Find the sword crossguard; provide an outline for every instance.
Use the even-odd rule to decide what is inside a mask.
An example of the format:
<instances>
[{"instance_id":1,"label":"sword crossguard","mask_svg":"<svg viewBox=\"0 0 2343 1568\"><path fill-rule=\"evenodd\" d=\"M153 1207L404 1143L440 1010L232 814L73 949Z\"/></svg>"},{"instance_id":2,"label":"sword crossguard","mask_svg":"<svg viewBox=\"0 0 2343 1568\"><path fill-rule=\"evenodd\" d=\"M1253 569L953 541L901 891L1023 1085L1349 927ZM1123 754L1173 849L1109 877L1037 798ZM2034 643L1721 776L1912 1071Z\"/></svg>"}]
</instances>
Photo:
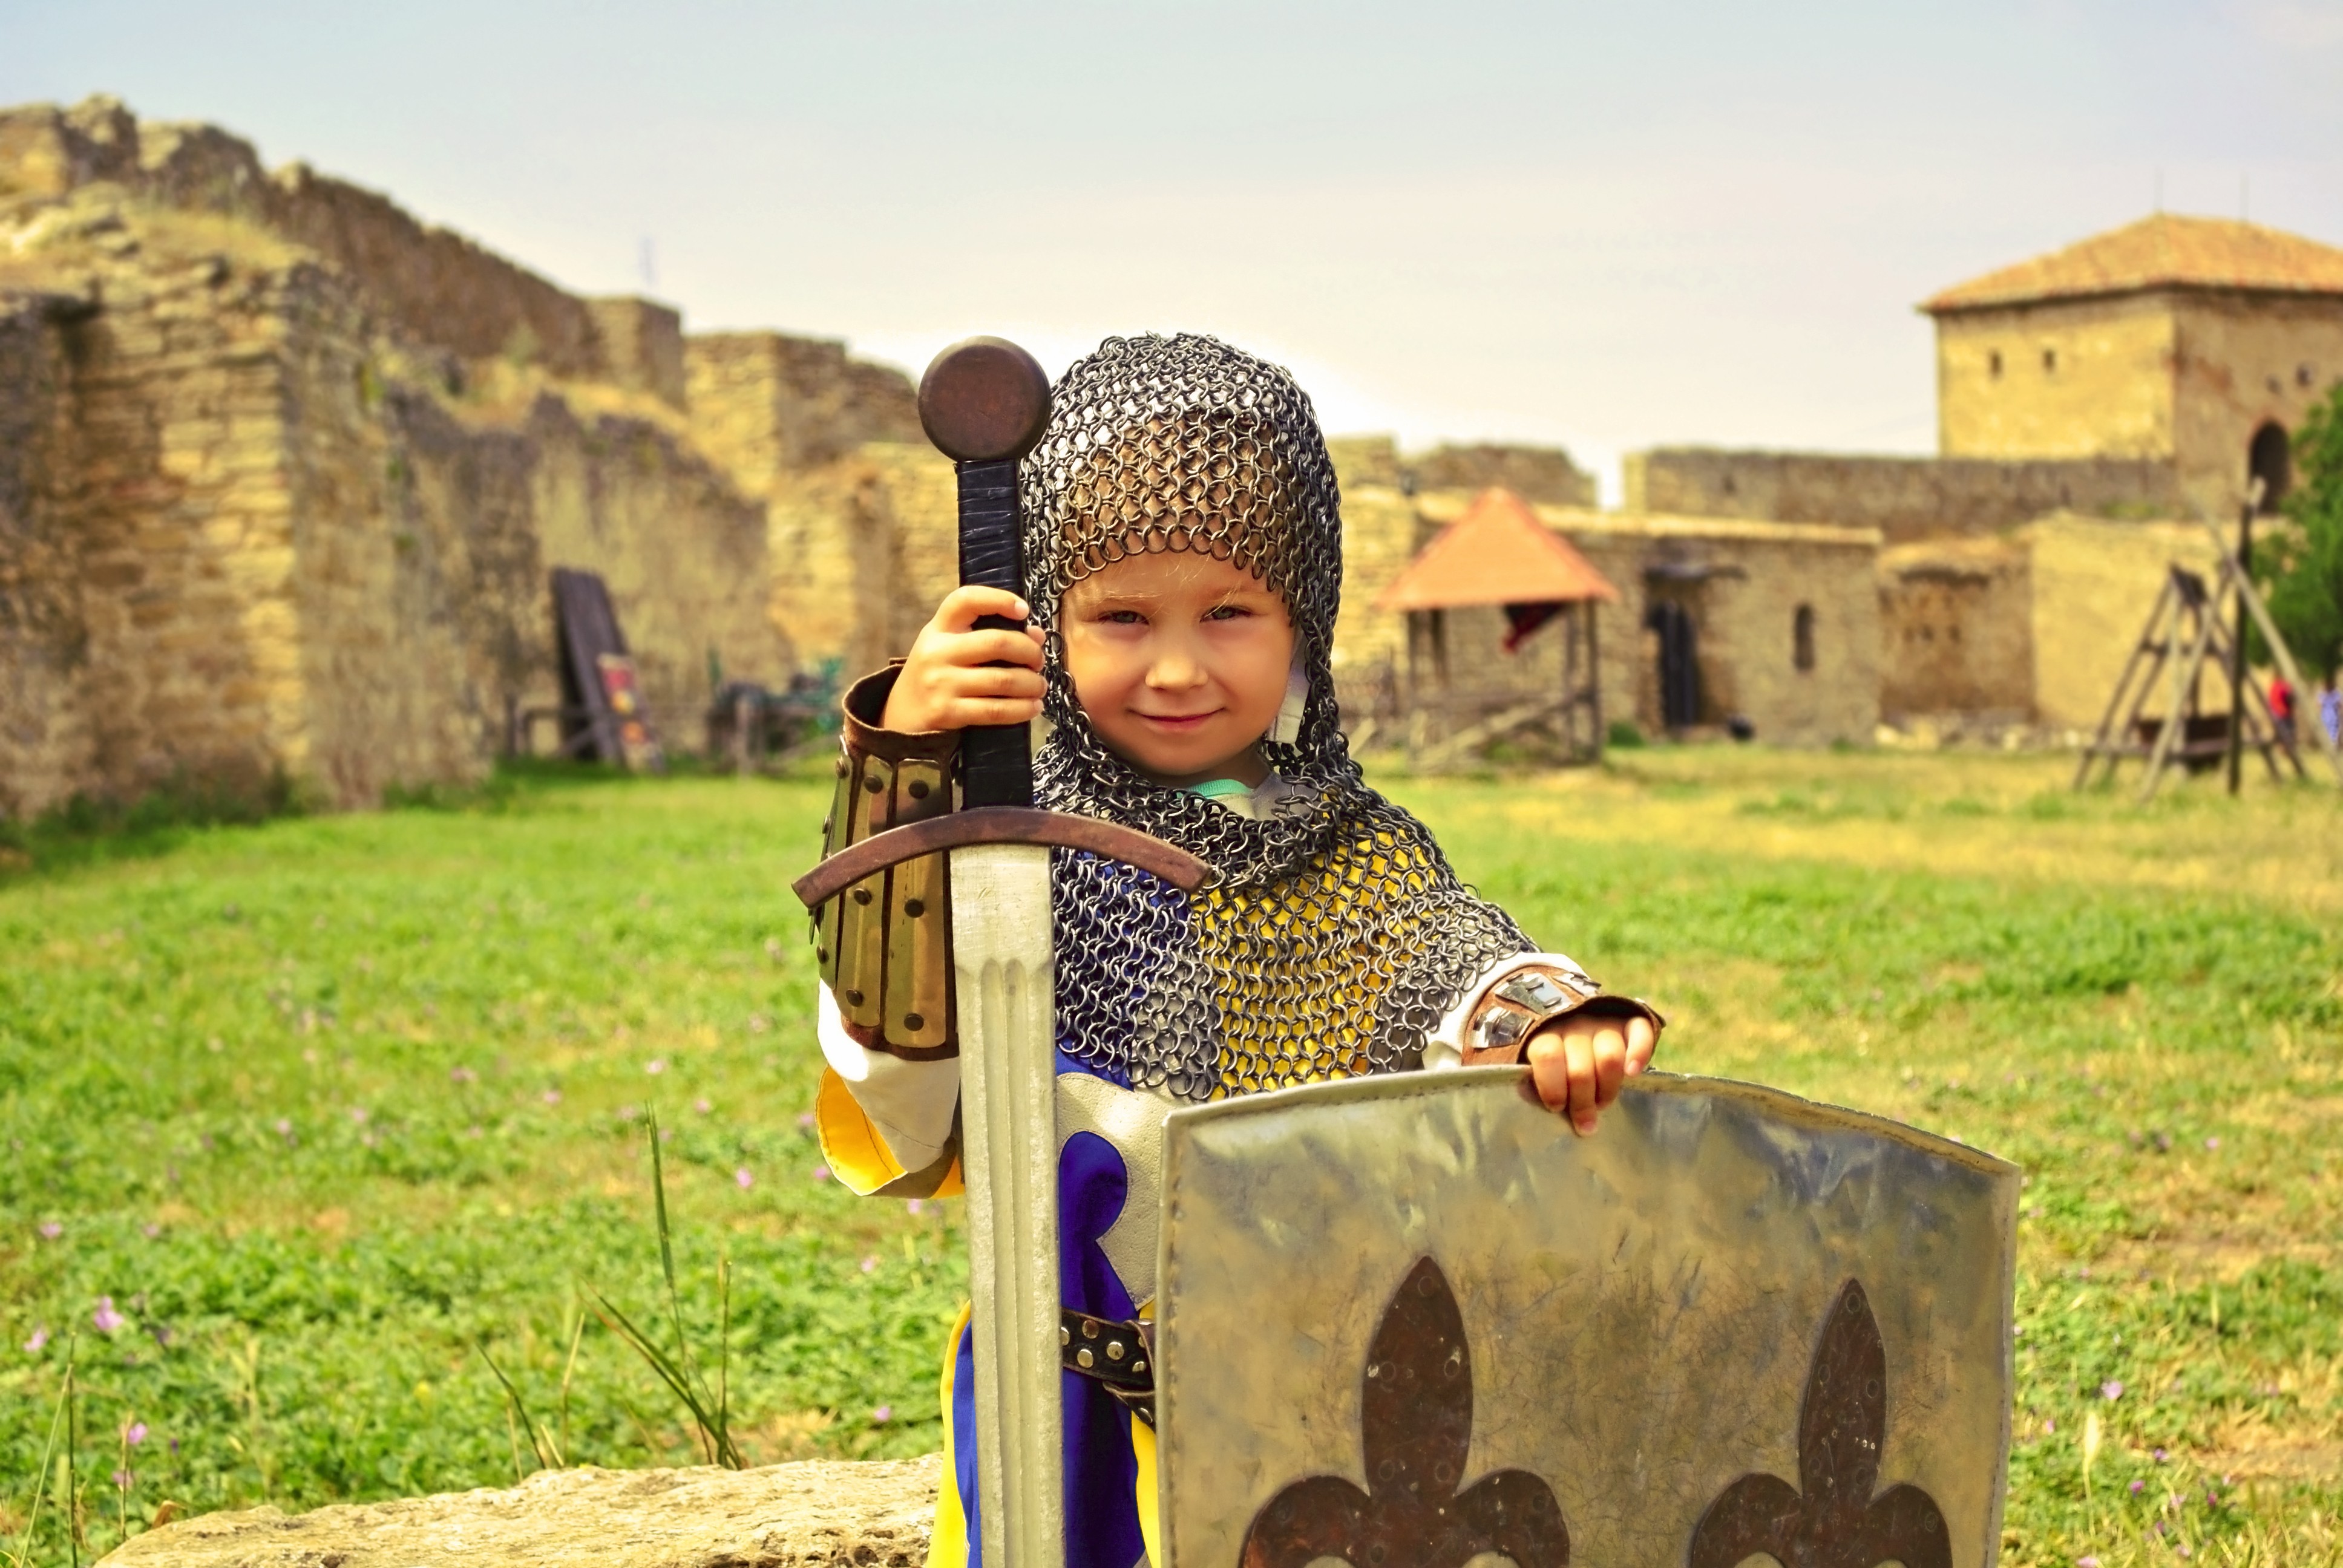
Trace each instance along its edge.
<instances>
[{"instance_id":1,"label":"sword crossguard","mask_svg":"<svg viewBox=\"0 0 2343 1568\"><path fill-rule=\"evenodd\" d=\"M1198 890L1212 873L1210 863L1154 836L1101 819L1031 808L987 806L932 818L880 832L829 856L792 883L792 891L810 911L860 880L894 865L943 850L990 843L1035 844L1080 849L1131 864L1189 893Z\"/></svg>"}]
</instances>

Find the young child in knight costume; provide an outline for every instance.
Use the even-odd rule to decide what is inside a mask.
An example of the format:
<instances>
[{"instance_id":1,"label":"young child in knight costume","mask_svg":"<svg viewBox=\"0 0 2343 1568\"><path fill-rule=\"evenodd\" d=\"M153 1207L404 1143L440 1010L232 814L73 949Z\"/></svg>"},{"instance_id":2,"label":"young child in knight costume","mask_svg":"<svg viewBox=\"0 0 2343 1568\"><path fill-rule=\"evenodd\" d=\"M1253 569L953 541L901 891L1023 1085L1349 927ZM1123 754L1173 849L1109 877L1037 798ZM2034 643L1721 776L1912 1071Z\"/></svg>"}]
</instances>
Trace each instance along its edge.
<instances>
[{"instance_id":1,"label":"young child in knight costume","mask_svg":"<svg viewBox=\"0 0 2343 1568\"><path fill-rule=\"evenodd\" d=\"M1026 594L966 587L948 596L902 665L864 678L849 692L840 800L827 848L841 849L862 820L898 822L948 808L951 761L960 729L1047 719L1034 770L1038 805L1131 825L1203 858L1216 873L1204 891L1185 896L1141 869L1072 849L1053 851L1062 1286L1067 1308L1121 1325L1140 1318L1154 1294L1155 1217L1127 1200L1154 1191L1163 1116L1179 1104L1324 1080L1493 1060L1528 1061L1539 1097L1584 1132L1651 1055L1662 1020L1644 1003L1605 995L1571 959L1539 950L1509 917L1460 883L1425 829L1365 786L1340 733L1329 662L1342 567L1336 480L1309 402L1285 371L1202 337L1111 338L1057 385L1048 429L1021 468ZM819 1025L827 1064L817 1116L830 1170L856 1191L908 1197L954 1190L959 1080L940 977L913 1013L870 1005L877 977L857 979L826 950ZM1153 1555L1153 1446L1146 1395L1068 1369L1065 1410L1068 1563L1077 1568L1129 1568ZM970 1354L965 1316L954 1330L943 1382L949 1464L930 1568L961 1568L973 1558ZM845 809L864 787L889 792L889 810ZM980 615L1027 620L1026 630L975 628Z\"/></svg>"}]
</instances>

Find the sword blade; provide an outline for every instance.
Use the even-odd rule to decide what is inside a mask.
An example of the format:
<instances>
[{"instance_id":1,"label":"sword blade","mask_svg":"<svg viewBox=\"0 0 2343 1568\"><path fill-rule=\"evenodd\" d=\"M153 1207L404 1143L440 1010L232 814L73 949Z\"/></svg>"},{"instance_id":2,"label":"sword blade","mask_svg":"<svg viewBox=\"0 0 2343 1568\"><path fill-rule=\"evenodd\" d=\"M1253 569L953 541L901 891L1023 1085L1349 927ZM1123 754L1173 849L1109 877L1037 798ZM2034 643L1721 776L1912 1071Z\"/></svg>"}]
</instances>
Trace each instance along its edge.
<instances>
[{"instance_id":1,"label":"sword blade","mask_svg":"<svg viewBox=\"0 0 2343 1568\"><path fill-rule=\"evenodd\" d=\"M961 1167L969 1198L979 1535L985 1568L1064 1568L1054 1053L1055 1021L1049 849L1038 845L989 844L950 852L952 928L961 1084ZM1022 591L1017 461L1041 437L1049 408L1048 378L1028 353L998 338L971 338L941 352L921 379L921 422L938 447L956 460L961 582ZM1021 726L970 729L960 738L961 801L965 808L1031 806L1030 731ZM989 616L979 626L1018 624Z\"/></svg>"},{"instance_id":2,"label":"sword blade","mask_svg":"<svg viewBox=\"0 0 2343 1568\"><path fill-rule=\"evenodd\" d=\"M961 1165L969 1201L980 1531L983 1563L1006 1568L1063 1568L1064 1553L1057 1211L1053 960L1050 896L1050 850L1041 845L990 844L951 852L952 930L961 1064Z\"/></svg>"}]
</instances>

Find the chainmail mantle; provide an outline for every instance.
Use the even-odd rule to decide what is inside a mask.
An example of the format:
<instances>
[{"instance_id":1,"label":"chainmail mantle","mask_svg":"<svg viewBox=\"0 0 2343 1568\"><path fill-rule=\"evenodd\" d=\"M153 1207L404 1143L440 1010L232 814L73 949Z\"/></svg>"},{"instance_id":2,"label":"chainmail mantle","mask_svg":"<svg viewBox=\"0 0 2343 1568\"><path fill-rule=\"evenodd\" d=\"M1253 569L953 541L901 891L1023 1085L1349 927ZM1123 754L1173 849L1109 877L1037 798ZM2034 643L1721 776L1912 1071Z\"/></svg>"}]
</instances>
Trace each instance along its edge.
<instances>
[{"instance_id":1,"label":"chainmail mantle","mask_svg":"<svg viewBox=\"0 0 2343 1568\"><path fill-rule=\"evenodd\" d=\"M1423 827L1365 786L1339 729L1329 659L1342 571L1337 483L1309 401L1286 371L1202 336L1112 337L1071 367L1055 387L1050 425L1021 468L1026 597L1046 635L1049 737L1035 761L1039 804L1131 824L1203 858L1217 869L1214 883L1191 900L1143 871L1074 850L1052 854L1060 1049L1116 1081L1194 1100L1417 1066L1429 1031L1494 959L1533 948L1510 918L1461 884ZM1195 548L1245 566L1286 598L1310 690L1296 740L1263 743L1266 760L1296 791L1268 819L1250 820L1193 792L1148 781L1108 749L1085 721L1065 669L1057 607L1069 587L1126 554Z\"/></svg>"}]
</instances>

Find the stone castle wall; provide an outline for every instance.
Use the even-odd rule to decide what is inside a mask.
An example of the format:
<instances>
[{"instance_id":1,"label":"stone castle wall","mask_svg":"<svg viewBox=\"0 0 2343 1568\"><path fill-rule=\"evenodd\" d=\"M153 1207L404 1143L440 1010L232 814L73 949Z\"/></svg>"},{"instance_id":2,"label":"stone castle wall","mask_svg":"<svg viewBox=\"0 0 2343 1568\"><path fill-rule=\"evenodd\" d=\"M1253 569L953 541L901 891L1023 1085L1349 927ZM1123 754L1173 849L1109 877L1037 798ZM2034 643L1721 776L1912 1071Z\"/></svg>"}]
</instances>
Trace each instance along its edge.
<instances>
[{"instance_id":1,"label":"stone castle wall","mask_svg":"<svg viewBox=\"0 0 2343 1568\"><path fill-rule=\"evenodd\" d=\"M1624 505L1632 512L1814 522L1878 529L1890 545L1936 538L1989 535L2061 509L2115 516L2167 516L2181 502L2171 464L2149 458L2104 457L2004 461L1991 458L1874 457L1676 447L1631 453L1624 460Z\"/></svg>"},{"instance_id":2,"label":"stone castle wall","mask_svg":"<svg viewBox=\"0 0 2343 1568\"><path fill-rule=\"evenodd\" d=\"M1882 553L1879 575L1880 617L1884 638L1881 709L1889 722L1946 714L1989 716L2021 724L2033 717L2036 663L2033 644L2031 557L2021 541L1993 538L1935 541L1891 548Z\"/></svg>"},{"instance_id":3,"label":"stone castle wall","mask_svg":"<svg viewBox=\"0 0 2343 1568\"><path fill-rule=\"evenodd\" d=\"M390 787L478 778L502 743L508 707L558 700L547 575L557 565L601 572L635 650L647 700L671 740L697 746L712 655L729 674L777 682L789 672L789 649L769 621L769 507L694 445L680 410L685 356L674 313L642 302L571 302L600 340L624 341L639 373L572 384L508 358L473 364L406 334L384 296L286 233L209 208L186 194L244 189L233 137L138 128L144 181L176 206L133 196L116 181L52 179L57 159L122 160L126 135L105 114L96 134L59 135L55 110L0 115L7 193L0 197L0 813L29 814L80 792L128 797L179 781L255 789L280 775L325 804L363 804Z\"/></svg>"},{"instance_id":4,"label":"stone castle wall","mask_svg":"<svg viewBox=\"0 0 2343 1568\"><path fill-rule=\"evenodd\" d=\"M0 788L42 799L63 799L88 771L93 743L84 691L88 668L88 636L84 612L83 551L71 505L75 469L66 324L84 308L75 299L35 294L0 295Z\"/></svg>"},{"instance_id":5,"label":"stone castle wall","mask_svg":"<svg viewBox=\"0 0 2343 1568\"><path fill-rule=\"evenodd\" d=\"M2153 520L2117 522L2064 512L2037 519L2001 539L1935 541L1890 548L1880 558L1879 595L1884 647L1883 717L1895 723L1954 717L2027 725L2069 735L2095 730L2173 565L2212 578L2217 560L2210 538L2200 525Z\"/></svg>"}]
</instances>

